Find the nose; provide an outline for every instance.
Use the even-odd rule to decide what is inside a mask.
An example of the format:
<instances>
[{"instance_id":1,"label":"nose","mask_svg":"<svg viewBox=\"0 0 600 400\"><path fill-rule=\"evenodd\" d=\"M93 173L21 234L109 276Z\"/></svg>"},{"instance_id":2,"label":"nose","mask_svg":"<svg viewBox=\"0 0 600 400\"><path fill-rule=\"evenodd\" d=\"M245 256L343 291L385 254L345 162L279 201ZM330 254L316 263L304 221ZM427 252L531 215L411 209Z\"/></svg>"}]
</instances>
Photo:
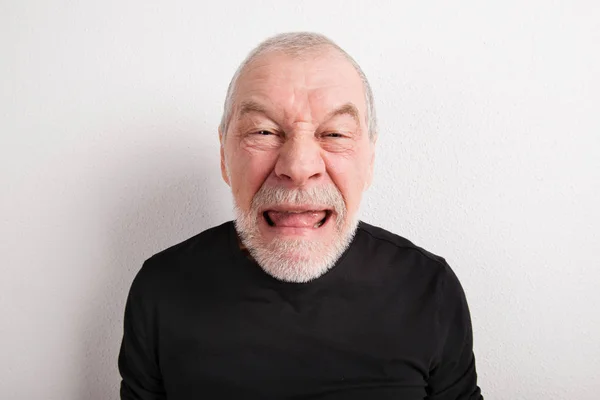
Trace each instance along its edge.
<instances>
[{"instance_id":1,"label":"nose","mask_svg":"<svg viewBox=\"0 0 600 400\"><path fill-rule=\"evenodd\" d=\"M276 176L286 184L299 187L305 186L311 182L319 180L325 174L325 165L321 153L321 148L312 137L300 137L296 136L289 139L281 148L274 171Z\"/></svg>"}]
</instances>

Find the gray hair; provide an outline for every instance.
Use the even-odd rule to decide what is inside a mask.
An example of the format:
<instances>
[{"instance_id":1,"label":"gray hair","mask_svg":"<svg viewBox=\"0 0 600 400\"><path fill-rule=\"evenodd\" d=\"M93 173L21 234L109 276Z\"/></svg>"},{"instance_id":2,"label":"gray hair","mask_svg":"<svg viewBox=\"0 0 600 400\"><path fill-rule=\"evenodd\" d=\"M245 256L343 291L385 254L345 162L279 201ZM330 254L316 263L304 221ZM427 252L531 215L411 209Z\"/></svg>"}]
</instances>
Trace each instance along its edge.
<instances>
[{"instance_id":1,"label":"gray hair","mask_svg":"<svg viewBox=\"0 0 600 400\"><path fill-rule=\"evenodd\" d=\"M276 35L265 40L252 50L240 65L233 76L228 88L224 105L223 113L219 127L221 134L225 135L228 129L233 109L233 101L238 81L248 64L249 64L260 56L269 52L282 52L291 56L298 57L306 53L322 48L329 47L337 51L351 63L357 72L363 83L365 95L367 127L370 139L374 140L377 134L376 117L375 109L372 90L366 76L356 61L345 51L330 39L321 34L310 32L291 32Z\"/></svg>"}]
</instances>

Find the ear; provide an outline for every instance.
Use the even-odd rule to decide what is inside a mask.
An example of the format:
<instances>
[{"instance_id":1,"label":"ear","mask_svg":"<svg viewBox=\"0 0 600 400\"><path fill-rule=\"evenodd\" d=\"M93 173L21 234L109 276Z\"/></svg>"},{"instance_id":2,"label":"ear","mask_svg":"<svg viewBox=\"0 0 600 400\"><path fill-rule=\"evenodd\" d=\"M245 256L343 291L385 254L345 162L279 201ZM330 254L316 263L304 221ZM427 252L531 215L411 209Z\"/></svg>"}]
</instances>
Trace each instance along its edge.
<instances>
[{"instance_id":1,"label":"ear","mask_svg":"<svg viewBox=\"0 0 600 400\"><path fill-rule=\"evenodd\" d=\"M230 182L229 177L227 171L225 156L224 152L225 144L225 139L222 132L219 129L220 154L220 164L222 177L226 184L230 186Z\"/></svg>"}]
</instances>

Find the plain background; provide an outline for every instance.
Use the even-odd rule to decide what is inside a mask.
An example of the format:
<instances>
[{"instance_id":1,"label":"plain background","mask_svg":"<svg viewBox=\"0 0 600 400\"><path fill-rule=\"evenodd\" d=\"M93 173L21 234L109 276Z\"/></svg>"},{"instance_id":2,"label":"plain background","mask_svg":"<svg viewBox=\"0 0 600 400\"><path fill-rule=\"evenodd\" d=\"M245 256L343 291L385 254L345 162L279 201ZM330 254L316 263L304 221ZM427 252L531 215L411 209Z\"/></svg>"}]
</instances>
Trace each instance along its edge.
<instances>
[{"instance_id":1,"label":"plain background","mask_svg":"<svg viewBox=\"0 0 600 400\"><path fill-rule=\"evenodd\" d=\"M252 47L273 33L308 29L329 35L356 58L370 78L375 93L380 125L375 182L363 201L362 219L393 231L446 258L460 277L471 306L480 383L487 399L597 399L600 388L600 263L598 258L600 214L600 7L598 1L438 2L314 1L65 1L3 0L0 4L1 262L0 295L0 398L5 399L117 399L119 379L116 363L121 337L124 304L131 281L146 257L232 217L230 194L219 173L217 128L227 84L238 64Z\"/></svg>"}]
</instances>

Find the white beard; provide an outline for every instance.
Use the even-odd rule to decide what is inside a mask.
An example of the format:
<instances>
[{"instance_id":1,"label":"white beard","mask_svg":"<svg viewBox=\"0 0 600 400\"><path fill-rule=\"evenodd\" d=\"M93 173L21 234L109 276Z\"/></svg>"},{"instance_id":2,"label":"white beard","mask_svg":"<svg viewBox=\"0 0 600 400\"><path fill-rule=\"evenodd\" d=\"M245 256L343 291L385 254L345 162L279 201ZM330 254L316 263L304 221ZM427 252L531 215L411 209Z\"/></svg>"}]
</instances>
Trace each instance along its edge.
<instances>
[{"instance_id":1,"label":"white beard","mask_svg":"<svg viewBox=\"0 0 600 400\"><path fill-rule=\"evenodd\" d=\"M333 186L322 188L315 188L307 190L262 187L253 198L251 209L245 212L235 205L235 226L242 242L247 248L254 259L266 273L279 280L288 282L301 283L316 279L332 268L351 243L358 225L358 219L348 217L341 193ZM327 223L334 222L336 233L330 242L300 238L275 238L269 241L263 238L259 230L260 210L270 206L281 204L289 205L310 203L330 205L336 214L336 220Z\"/></svg>"}]
</instances>

